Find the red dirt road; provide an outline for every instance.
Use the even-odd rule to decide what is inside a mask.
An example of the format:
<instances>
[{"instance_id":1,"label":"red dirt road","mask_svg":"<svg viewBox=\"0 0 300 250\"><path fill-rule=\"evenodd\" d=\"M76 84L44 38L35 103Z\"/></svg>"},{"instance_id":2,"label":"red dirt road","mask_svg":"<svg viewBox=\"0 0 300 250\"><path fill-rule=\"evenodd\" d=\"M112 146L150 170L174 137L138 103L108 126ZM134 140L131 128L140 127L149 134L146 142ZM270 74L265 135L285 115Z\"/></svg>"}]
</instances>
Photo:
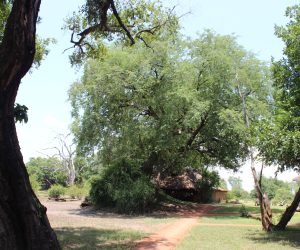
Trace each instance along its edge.
<instances>
[{"instance_id":1,"label":"red dirt road","mask_svg":"<svg viewBox=\"0 0 300 250\"><path fill-rule=\"evenodd\" d=\"M192 207L184 208L176 213L178 215L182 218L172 223L167 225L158 232L145 238L138 242L138 243L134 250L169 250L174 249L179 242L184 238L191 228L195 226L198 222L199 217L207 214L215 208L214 206L210 205L199 204Z\"/></svg>"}]
</instances>

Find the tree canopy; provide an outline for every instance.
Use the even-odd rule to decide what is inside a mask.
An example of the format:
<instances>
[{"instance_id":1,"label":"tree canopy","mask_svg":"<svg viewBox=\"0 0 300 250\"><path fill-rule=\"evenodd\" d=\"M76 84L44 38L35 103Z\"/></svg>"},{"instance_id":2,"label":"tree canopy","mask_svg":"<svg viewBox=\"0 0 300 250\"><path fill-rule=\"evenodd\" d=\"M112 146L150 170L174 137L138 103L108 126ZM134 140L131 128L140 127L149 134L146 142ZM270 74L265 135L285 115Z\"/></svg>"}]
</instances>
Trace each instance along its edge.
<instances>
[{"instance_id":1,"label":"tree canopy","mask_svg":"<svg viewBox=\"0 0 300 250\"><path fill-rule=\"evenodd\" d=\"M272 70L275 89L274 96L275 101L273 111L272 120L262 121L258 135L258 147L265 161L269 164L277 165L279 171L283 171L289 168L299 167L300 164L299 159L300 134L299 130L300 126L300 80L299 75L300 63L299 59L300 47L298 38L300 34L300 5L289 7L286 12L286 16L290 18L290 22L284 27L276 27L276 35L285 42L284 57L278 61L273 61Z\"/></svg>"},{"instance_id":2,"label":"tree canopy","mask_svg":"<svg viewBox=\"0 0 300 250\"><path fill-rule=\"evenodd\" d=\"M247 154L247 129L244 124L241 104L238 90L247 92L250 107L267 101L267 96L261 97L267 91L259 91L266 88L268 73L266 66L236 43L234 36L221 36L208 31L195 40L184 40L179 37L150 43L153 49L138 45L133 48L124 48L116 46L111 46L106 55L100 60L89 60L85 67L84 75L80 81L73 84L70 90L70 99L72 104L74 121L73 130L81 152L87 155L99 154L104 164L110 164L119 159L135 159L142 167L150 172L157 171L166 171L173 172L187 166L193 166L199 168L210 165L217 165L236 170ZM252 111L252 119L257 119L263 115L263 109L257 108Z\"/></svg>"},{"instance_id":3,"label":"tree canopy","mask_svg":"<svg viewBox=\"0 0 300 250\"><path fill-rule=\"evenodd\" d=\"M146 47L150 47L150 43L155 39L162 38L164 33L177 33L179 25L178 18L172 9L165 8L160 0L153 1L141 0L127 0L123 1L115 0L87 0L85 4L76 12L66 20L64 28L72 32L71 39L73 52L70 58L71 65L83 65L87 58L101 58L106 52L107 45L113 41L124 46L133 45L138 42L143 43Z\"/></svg>"}]
</instances>

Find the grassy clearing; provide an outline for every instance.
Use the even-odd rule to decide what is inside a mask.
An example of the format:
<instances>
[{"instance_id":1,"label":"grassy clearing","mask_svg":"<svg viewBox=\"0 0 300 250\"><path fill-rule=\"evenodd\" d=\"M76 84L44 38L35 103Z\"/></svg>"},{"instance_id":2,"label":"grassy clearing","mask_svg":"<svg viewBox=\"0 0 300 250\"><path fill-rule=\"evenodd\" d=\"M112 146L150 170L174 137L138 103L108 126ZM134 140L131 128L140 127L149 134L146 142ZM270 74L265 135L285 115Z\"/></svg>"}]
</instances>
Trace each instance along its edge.
<instances>
[{"instance_id":1,"label":"grassy clearing","mask_svg":"<svg viewBox=\"0 0 300 250\"><path fill-rule=\"evenodd\" d=\"M132 249L135 245L134 241L141 239L146 235L142 233L135 231L114 230L110 230L98 229L86 227L80 228L56 228L55 231L57 235L63 250L75 249L78 250L93 250L97 249L114 250L123 250Z\"/></svg>"},{"instance_id":2,"label":"grassy clearing","mask_svg":"<svg viewBox=\"0 0 300 250\"><path fill-rule=\"evenodd\" d=\"M260 228L246 227L222 227L212 224L212 226L198 226L193 229L190 234L175 250L220 250L218 249L227 250L238 249L247 250L251 250L255 249L262 250L283 250L281 249L290 250L299 249L300 245L299 229L293 229L283 232L270 233L270 234L263 232Z\"/></svg>"},{"instance_id":3,"label":"grassy clearing","mask_svg":"<svg viewBox=\"0 0 300 250\"><path fill-rule=\"evenodd\" d=\"M243 218L239 216L212 216L208 217L204 217L200 220L200 224L228 224L236 225L234 224L245 225L255 225L260 226L261 224L261 222L257 220L249 218Z\"/></svg>"},{"instance_id":4,"label":"grassy clearing","mask_svg":"<svg viewBox=\"0 0 300 250\"><path fill-rule=\"evenodd\" d=\"M255 249L260 250L283 250L300 249L300 229L299 225L300 221L300 213L295 214L290 223L291 227L283 232L279 232L267 233L261 230L261 222L250 218L243 218L239 216L239 211L242 205L240 204L224 204L212 212L217 216L202 217L199 222L199 225L192 229L188 237L183 240L177 247L176 250L216 250L220 249L225 250L240 250L251 250ZM251 206L247 205L246 208L250 213L259 213L259 207ZM273 208L274 215L279 217L284 210L284 208ZM225 216L225 214L238 214L235 216Z\"/></svg>"},{"instance_id":5,"label":"grassy clearing","mask_svg":"<svg viewBox=\"0 0 300 250\"><path fill-rule=\"evenodd\" d=\"M289 223L290 224L300 224L300 212L296 212Z\"/></svg>"},{"instance_id":6,"label":"grassy clearing","mask_svg":"<svg viewBox=\"0 0 300 250\"><path fill-rule=\"evenodd\" d=\"M240 214L240 210L243 205L246 207L247 211L251 213L256 214L260 213L260 208L259 206L255 206L251 204L247 203L243 204L233 204L229 203L218 206L219 207L211 212L214 214L226 214L235 213ZM278 213L282 213L284 210L284 208L282 207L272 207L272 212L276 214Z\"/></svg>"}]
</instances>

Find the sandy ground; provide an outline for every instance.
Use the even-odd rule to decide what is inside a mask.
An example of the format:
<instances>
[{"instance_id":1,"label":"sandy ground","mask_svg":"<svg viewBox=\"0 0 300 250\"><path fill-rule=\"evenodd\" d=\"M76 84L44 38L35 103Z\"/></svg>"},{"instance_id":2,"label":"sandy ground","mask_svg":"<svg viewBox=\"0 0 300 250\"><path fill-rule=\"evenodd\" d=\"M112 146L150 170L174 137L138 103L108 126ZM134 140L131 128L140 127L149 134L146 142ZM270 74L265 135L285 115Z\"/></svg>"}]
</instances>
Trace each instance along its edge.
<instances>
[{"instance_id":1,"label":"sandy ground","mask_svg":"<svg viewBox=\"0 0 300 250\"><path fill-rule=\"evenodd\" d=\"M102 211L98 211L90 207L80 208L81 201L76 201L58 202L45 200L43 203L47 208L48 217L53 228L79 228L86 227L100 229L116 229L135 230L144 232L150 235L138 242L135 250L145 250L149 249L166 250L174 249L177 244L184 238L191 228L199 222L199 217L208 214L215 207L211 205L201 205L201 204L186 206L177 206L146 216L132 216L120 215L113 213Z\"/></svg>"},{"instance_id":2,"label":"sandy ground","mask_svg":"<svg viewBox=\"0 0 300 250\"><path fill-rule=\"evenodd\" d=\"M161 216L129 216L116 214L103 211L98 211L90 207L80 208L81 201L70 201L64 202L46 201L42 201L43 205L47 207L47 214L51 224L52 228L78 228L87 227L99 229L113 229L135 230L144 232L150 234L155 232L163 227L171 221L177 220L175 218L169 219L161 219Z\"/></svg>"}]
</instances>

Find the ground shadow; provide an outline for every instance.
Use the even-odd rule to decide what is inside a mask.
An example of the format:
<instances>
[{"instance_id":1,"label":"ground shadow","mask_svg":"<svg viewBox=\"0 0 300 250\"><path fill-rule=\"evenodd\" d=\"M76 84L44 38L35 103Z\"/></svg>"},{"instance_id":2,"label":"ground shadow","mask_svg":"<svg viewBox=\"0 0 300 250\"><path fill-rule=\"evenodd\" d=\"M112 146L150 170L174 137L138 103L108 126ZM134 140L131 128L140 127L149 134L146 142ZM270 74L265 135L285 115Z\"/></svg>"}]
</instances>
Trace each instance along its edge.
<instances>
[{"instance_id":1,"label":"ground shadow","mask_svg":"<svg viewBox=\"0 0 300 250\"><path fill-rule=\"evenodd\" d=\"M282 244L283 250L285 246L290 246L295 248L296 249L300 249L300 236L299 238L300 232L300 228L288 228L284 231L280 231L268 233L264 232L256 233L250 233L248 237L250 240L264 244L268 243L273 242L281 246Z\"/></svg>"},{"instance_id":2,"label":"ground shadow","mask_svg":"<svg viewBox=\"0 0 300 250\"><path fill-rule=\"evenodd\" d=\"M65 227L63 228L56 228L55 231L58 237L60 243L63 250L68 250L70 249L75 250L93 250L97 249L114 250L132 249L136 245L135 241L142 239L144 236L144 234L139 232L134 231L114 230L97 229L93 228L86 227L78 228Z\"/></svg>"},{"instance_id":3,"label":"ground shadow","mask_svg":"<svg viewBox=\"0 0 300 250\"><path fill-rule=\"evenodd\" d=\"M164 207L160 206L159 208L155 209L151 212L142 214L123 214L117 213L114 208L102 207L97 208L93 206L83 207L79 207L68 211L69 215L70 214L78 215L87 217L116 218L122 218L126 219L131 218L135 219L140 218L151 218L156 219L167 218L172 219L186 217L194 217L206 211L202 206L209 206L206 204L190 204L186 205L180 205Z\"/></svg>"}]
</instances>

